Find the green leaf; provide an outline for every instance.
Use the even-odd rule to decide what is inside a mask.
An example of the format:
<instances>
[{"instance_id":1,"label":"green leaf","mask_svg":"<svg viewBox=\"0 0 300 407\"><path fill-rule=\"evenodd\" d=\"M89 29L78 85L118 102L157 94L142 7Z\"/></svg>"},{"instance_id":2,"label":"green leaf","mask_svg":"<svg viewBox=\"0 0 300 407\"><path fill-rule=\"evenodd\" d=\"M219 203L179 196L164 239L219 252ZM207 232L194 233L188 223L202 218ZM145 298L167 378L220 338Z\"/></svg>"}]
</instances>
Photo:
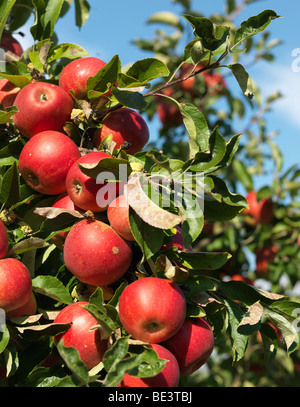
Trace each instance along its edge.
<instances>
[{"instance_id":1,"label":"green leaf","mask_svg":"<svg viewBox=\"0 0 300 407\"><path fill-rule=\"evenodd\" d=\"M190 171L204 172L207 173L213 171L215 171L215 167L221 162L225 155L226 151L226 142L224 138L219 131L218 127L215 127L211 134L210 133L208 152L201 152L196 153L195 157L191 159L184 164L183 169L189 168Z\"/></svg>"},{"instance_id":2,"label":"green leaf","mask_svg":"<svg viewBox=\"0 0 300 407\"><path fill-rule=\"evenodd\" d=\"M126 372L134 376L143 377L151 377L156 375L164 368L166 361L163 359L159 359L157 353L152 349L144 347L142 352L137 353L129 352L129 337L120 337L104 355L103 360L104 367L107 372L104 382L107 387L115 387L122 381L123 377Z\"/></svg>"},{"instance_id":3,"label":"green leaf","mask_svg":"<svg viewBox=\"0 0 300 407\"><path fill-rule=\"evenodd\" d=\"M251 17L247 20L242 22L239 29L236 32L234 40L234 44L232 48L234 48L241 44L242 42L256 34L265 30L265 29L271 22L273 20L280 17L274 11L270 10L265 10L256 16Z\"/></svg>"},{"instance_id":4,"label":"green leaf","mask_svg":"<svg viewBox=\"0 0 300 407\"><path fill-rule=\"evenodd\" d=\"M270 305L277 301L281 300L283 296L267 292L249 285L241 281L235 281L230 281L220 283L221 290L224 291L225 295L229 297L232 301L239 301L247 305L251 305L259 301L263 304Z\"/></svg>"},{"instance_id":5,"label":"green leaf","mask_svg":"<svg viewBox=\"0 0 300 407\"><path fill-rule=\"evenodd\" d=\"M146 59L140 60L132 64L128 70L127 69L126 75L133 78L141 84L145 84L150 81L156 79L169 75L169 70L165 64L161 61L157 59L153 58L148 58Z\"/></svg>"},{"instance_id":6,"label":"green leaf","mask_svg":"<svg viewBox=\"0 0 300 407\"><path fill-rule=\"evenodd\" d=\"M81 46L76 44L70 43L62 43L50 49L48 56L47 62L48 64L52 64L63 58L65 58L71 60L83 57L89 55L87 51Z\"/></svg>"},{"instance_id":7,"label":"green leaf","mask_svg":"<svg viewBox=\"0 0 300 407\"><path fill-rule=\"evenodd\" d=\"M81 171L88 176L96 180L98 176L105 172L105 179L112 181L119 180L126 181L128 176L130 175L131 169L127 160L123 158L109 157L101 159L99 162L93 164L77 163ZM110 178L109 173L112 173Z\"/></svg>"},{"instance_id":8,"label":"green leaf","mask_svg":"<svg viewBox=\"0 0 300 407\"><path fill-rule=\"evenodd\" d=\"M231 70L235 77L241 89L246 97L251 100L254 96L255 85L252 80L251 78L242 65L238 63L230 65L227 67Z\"/></svg>"},{"instance_id":9,"label":"green leaf","mask_svg":"<svg viewBox=\"0 0 300 407\"><path fill-rule=\"evenodd\" d=\"M34 23L30 29L32 35L34 39L39 41L44 39L51 38L54 32L54 27L57 20L60 14L61 10L64 0L32 0L35 8L35 19Z\"/></svg>"},{"instance_id":10,"label":"green leaf","mask_svg":"<svg viewBox=\"0 0 300 407\"><path fill-rule=\"evenodd\" d=\"M185 104L180 103L179 106L188 135L189 139L190 151L190 157L194 157L198 151L206 151L209 146L209 140L210 134L208 126L206 120L204 116L197 107L189 103Z\"/></svg>"},{"instance_id":11,"label":"green leaf","mask_svg":"<svg viewBox=\"0 0 300 407\"><path fill-rule=\"evenodd\" d=\"M17 164L15 161L11 166L5 173L2 179L0 190L0 202L5 205L8 206L12 205L20 200L19 185L20 187L20 177Z\"/></svg>"},{"instance_id":12,"label":"green leaf","mask_svg":"<svg viewBox=\"0 0 300 407\"><path fill-rule=\"evenodd\" d=\"M5 72L0 72L0 76L8 80L16 86L20 88L22 88L28 84L31 83L32 79L28 66L24 63L20 61L11 61L13 62L6 63L6 68Z\"/></svg>"},{"instance_id":13,"label":"green leaf","mask_svg":"<svg viewBox=\"0 0 300 407\"><path fill-rule=\"evenodd\" d=\"M5 27L8 18L12 8L16 0L2 0L0 6L0 40L2 35L3 30Z\"/></svg>"},{"instance_id":14,"label":"green leaf","mask_svg":"<svg viewBox=\"0 0 300 407\"><path fill-rule=\"evenodd\" d=\"M56 277L48 275L39 275L32 280L32 286L34 291L49 297L57 301L61 302L65 304L69 304L72 302L72 298L68 290L60 280Z\"/></svg>"},{"instance_id":15,"label":"green leaf","mask_svg":"<svg viewBox=\"0 0 300 407\"><path fill-rule=\"evenodd\" d=\"M254 189L253 182L251 175L248 171L247 167L246 167L245 163L235 158L232 163L232 167L238 180L242 183L247 191L251 191Z\"/></svg>"},{"instance_id":16,"label":"green leaf","mask_svg":"<svg viewBox=\"0 0 300 407\"><path fill-rule=\"evenodd\" d=\"M76 348L71 347L67 347L63 345L63 341L61 341L57 344L57 348L58 350L60 355L66 363L68 367L71 371L77 378L80 382L82 386L88 384L89 382L89 374L87 369L85 365L81 359L79 355L79 353Z\"/></svg>"},{"instance_id":17,"label":"green leaf","mask_svg":"<svg viewBox=\"0 0 300 407\"><path fill-rule=\"evenodd\" d=\"M17 243L10 249L9 253L12 254L21 254L28 251L41 248L48 247L49 245L46 241L40 238L36 237L29 237L29 238L21 240L21 241Z\"/></svg>"},{"instance_id":18,"label":"green leaf","mask_svg":"<svg viewBox=\"0 0 300 407\"><path fill-rule=\"evenodd\" d=\"M85 24L89 17L90 10L90 6L88 1L86 0L75 0L75 17L76 25L80 28Z\"/></svg>"},{"instance_id":19,"label":"green leaf","mask_svg":"<svg viewBox=\"0 0 300 407\"><path fill-rule=\"evenodd\" d=\"M118 322L111 318L109 314L108 315L108 310L112 310L106 306L101 307L92 303L89 304L83 305L82 306L82 307L91 313L95 318L99 324L100 326L105 332L101 332L101 336L103 334L104 337L107 337L112 334L113 331L118 328ZM116 317L116 314L114 313L114 317Z\"/></svg>"},{"instance_id":20,"label":"green leaf","mask_svg":"<svg viewBox=\"0 0 300 407\"><path fill-rule=\"evenodd\" d=\"M33 50L29 52L29 57L32 64L34 68L38 71L42 73L44 73L48 55L51 46L51 42L47 39L46 40L38 42Z\"/></svg>"},{"instance_id":21,"label":"green leaf","mask_svg":"<svg viewBox=\"0 0 300 407\"><path fill-rule=\"evenodd\" d=\"M10 119L14 114L18 112L18 109L14 106L13 106L4 111L0 110L0 124L4 124L10 121ZM15 159L11 159L11 157L8 158L10 159L0 162L2 165L8 165L12 164Z\"/></svg>"},{"instance_id":22,"label":"green leaf","mask_svg":"<svg viewBox=\"0 0 300 407\"><path fill-rule=\"evenodd\" d=\"M87 83L88 98L92 99L100 96L104 93L108 91L109 87L111 87L117 80L118 74L121 68L121 63L117 54L111 60L92 77L88 78Z\"/></svg>"},{"instance_id":23,"label":"green leaf","mask_svg":"<svg viewBox=\"0 0 300 407\"><path fill-rule=\"evenodd\" d=\"M163 244L164 236L164 230L156 228L143 221L136 213L131 207L129 213L130 228L136 241L140 247L143 253L146 261L154 254L157 253L160 248Z\"/></svg>"},{"instance_id":24,"label":"green leaf","mask_svg":"<svg viewBox=\"0 0 300 407\"><path fill-rule=\"evenodd\" d=\"M235 302L228 299L224 299L224 303L226 304L226 309L228 316L228 331L230 335L232 341L233 363L237 362L242 359L247 349L248 341L249 338L248 335L244 335L239 332L239 326L244 317L244 313L239 306Z\"/></svg>"},{"instance_id":25,"label":"green leaf","mask_svg":"<svg viewBox=\"0 0 300 407\"><path fill-rule=\"evenodd\" d=\"M7 325L3 322L6 322L2 320L5 318L5 314L4 310L0 309L0 355L5 350L8 345L10 341L10 334Z\"/></svg>"},{"instance_id":26,"label":"green leaf","mask_svg":"<svg viewBox=\"0 0 300 407\"><path fill-rule=\"evenodd\" d=\"M161 11L163 12L158 12L153 14L148 18L147 23L159 23L169 25L176 28L181 30L182 26L178 17L175 13L167 11Z\"/></svg>"},{"instance_id":27,"label":"green leaf","mask_svg":"<svg viewBox=\"0 0 300 407\"><path fill-rule=\"evenodd\" d=\"M180 260L183 266L185 266L191 269L200 270L200 269L211 270L219 269L232 257L229 253L225 252L185 252L181 251L179 255Z\"/></svg>"},{"instance_id":28,"label":"green leaf","mask_svg":"<svg viewBox=\"0 0 300 407\"><path fill-rule=\"evenodd\" d=\"M247 208L247 201L245 197L240 194L232 193L228 188L225 182L225 181L218 177L212 175L210 176L213 181L214 185L214 187L212 191L212 195L217 201L222 202L223 202L228 205L233 206L237 206L243 208Z\"/></svg>"},{"instance_id":29,"label":"green leaf","mask_svg":"<svg viewBox=\"0 0 300 407\"><path fill-rule=\"evenodd\" d=\"M264 309L264 313L274 324L278 328L281 333L286 345L288 354L290 354L296 350L299 346L299 332L295 328L294 324L290 323L289 320L282 315L276 312L272 311L268 309Z\"/></svg>"},{"instance_id":30,"label":"green leaf","mask_svg":"<svg viewBox=\"0 0 300 407\"><path fill-rule=\"evenodd\" d=\"M191 15L183 15L184 18L192 25L194 34L197 37L201 38L204 48L209 49L207 50L213 51L220 47L224 43L225 43L230 31L230 28L225 26L219 25L214 24L210 19L202 17L198 17Z\"/></svg>"},{"instance_id":31,"label":"green leaf","mask_svg":"<svg viewBox=\"0 0 300 407\"><path fill-rule=\"evenodd\" d=\"M123 89L121 90L117 88L113 88L112 92L116 99L123 105L133 109L140 110L144 109L147 105L147 103L144 97L140 92L128 90Z\"/></svg>"}]
</instances>

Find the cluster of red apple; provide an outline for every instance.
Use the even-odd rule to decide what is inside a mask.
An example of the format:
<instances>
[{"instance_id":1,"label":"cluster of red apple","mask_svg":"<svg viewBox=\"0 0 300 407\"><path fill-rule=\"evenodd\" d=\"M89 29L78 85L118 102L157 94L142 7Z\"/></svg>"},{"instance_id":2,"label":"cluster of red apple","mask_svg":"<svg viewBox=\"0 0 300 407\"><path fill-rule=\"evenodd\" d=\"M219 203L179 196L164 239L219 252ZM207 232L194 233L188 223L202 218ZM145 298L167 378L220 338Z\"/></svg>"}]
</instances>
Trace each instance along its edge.
<instances>
[{"instance_id":1,"label":"cluster of red apple","mask_svg":"<svg viewBox=\"0 0 300 407\"><path fill-rule=\"evenodd\" d=\"M21 89L14 87L3 79L0 104L5 108L14 104L19 110L13 117L15 127L26 141L19 157L19 171L26 183L33 189L41 194L57 196L52 207L93 213L106 212L108 223L103 222L93 217L86 218L77 222L70 231L57 234L52 240L57 243L60 238L66 268L82 282L91 287L106 287L117 281L125 274L132 262L132 250L131 243L134 239L130 229L128 213L129 208L122 188L113 183L98 183L80 170L78 163L94 164L111 155L97 149L107 135L112 135L116 148L126 145L126 153L133 154L141 150L149 139L149 130L142 116L133 110L123 107L108 114L93 133L94 150L83 153L74 141L65 133L65 123L70 121L77 100L87 99L87 79L106 66L105 62L97 58L87 57L71 61L62 71L57 85L46 81L33 81ZM210 326L204 318L187 318L185 297L180 287L172 281L156 277L143 277L129 284L121 294L119 305L119 316L125 331L135 339L148 344L157 352L158 356L168 361L162 372L153 378L139 379L126 374L120 386L177 386L181 375L191 374L207 361L214 347L214 336ZM37 309L36 299L33 293L30 273L20 260L6 257L9 245L5 226L1 222L0 227L1 256L0 265L0 307L6 311L8 317L34 314ZM102 359L110 341L97 330L89 330L98 324L90 312L81 307L85 302L77 301L63 308L53 323L73 323L67 331L53 339L56 344L62 340L65 346L71 346L77 349L88 370L97 365ZM115 197L111 202L99 200L99 191L104 187L115 189Z\"/></svg>"}]
</instances>

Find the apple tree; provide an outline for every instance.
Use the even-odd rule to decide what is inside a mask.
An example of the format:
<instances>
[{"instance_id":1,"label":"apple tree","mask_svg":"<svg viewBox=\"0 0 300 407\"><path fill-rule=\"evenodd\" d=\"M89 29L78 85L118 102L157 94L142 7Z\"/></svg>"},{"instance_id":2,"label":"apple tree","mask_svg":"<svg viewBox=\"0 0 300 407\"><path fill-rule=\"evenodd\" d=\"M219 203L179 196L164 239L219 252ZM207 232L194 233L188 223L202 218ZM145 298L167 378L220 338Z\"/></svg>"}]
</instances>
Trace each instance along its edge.
<instances>
[{"instance_id":1,"label":"apple tree","mask_svg":"<svg viewBox=\"0 0 300 407\"><path fill-rule=\"evenodd\" d=\"M133 62L130 67L123 66L117 52L110 61L102 61L87 53L80 44L60 43L55 28L56 21L70 11L71 1L58 0L32 1L5 0L0 7L0 34L5 56L0 82L0 165L1 239L7 242L0 263L0 384L11 387L79 387L83 386L114 387L124 382L177 386L254 386L291 384L298 379L298 318L300 303L294 288L298 280L299 260L299 168L295 165L283 172L283 157L272 133L267 132L267 113L280 94L276 92L263 101L259 89L247 69L262 59L273 62L272 49L281 42L272 38L268 29L279 17L275 11L267 9L254 16L247 15L241 24L234 24L241 9L232 1L226 1L226 14L204 17L190 1L178 0L183 13L158 12L149 17L148 23L159 23L171 30L158 30L153 40L134 40L140 49L152 52L153 56ZM8 290L3 270L11 257L26 267L31 277L31 296L9 309L6 301L15 284L14 278ZM168 353L157 351L178 339L178 348L185 346L186 332L194 332L196 344L189 360L167 363ZM19 54L2 40L21 30L32 13L36 17L30 30L33 46ZM58 129L59 119L50 119L66 110L67 103L58 98L58 107L51 109L51 100L56 98L58 88L72 103L68 117ZM75 0L75 24L79 27L88 23L89 3ZM275 176L270 184L256 191L256 180L271 165ZM157 119L161 125L157 135L149 134L148 124ZM244 132L236 131L238 119L247 121ZM86 62L86 78L80 77L80 66ZM181 365L198 361L194 370ZM64 180L62 190L55 189L62 176ZM37 89L38 97L34 99L32 89ZM112 205L119 197L122 204Z\"/></svg>"}]
</instances>

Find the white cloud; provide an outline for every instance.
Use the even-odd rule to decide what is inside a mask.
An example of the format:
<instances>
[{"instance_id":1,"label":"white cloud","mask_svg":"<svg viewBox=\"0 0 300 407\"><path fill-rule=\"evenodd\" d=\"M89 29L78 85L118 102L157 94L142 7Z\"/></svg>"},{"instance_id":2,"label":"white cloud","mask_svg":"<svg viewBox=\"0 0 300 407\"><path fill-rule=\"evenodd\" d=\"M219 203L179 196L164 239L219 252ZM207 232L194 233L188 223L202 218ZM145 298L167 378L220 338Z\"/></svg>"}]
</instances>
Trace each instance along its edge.
<instances>
[{"instance_id":1,"label":"white cloud","mask_svg":"<svg viewBox=\"0 0 300 407\"><path fill-rule=\"evenodd\" d=\"M300 108L300 71L295 71L295 65L293 66L294 61L291 59L291 65L281 65L274 63L265 67L259 71L259 75L255 78L262 92L264 97L267 97L278 90L282 94L282 98L276 101L272 107L273 112L281 119L286 122L288 121L292 124L298 126L300 125L300 116L299 112Z\"/></svg>"}]
</instances>

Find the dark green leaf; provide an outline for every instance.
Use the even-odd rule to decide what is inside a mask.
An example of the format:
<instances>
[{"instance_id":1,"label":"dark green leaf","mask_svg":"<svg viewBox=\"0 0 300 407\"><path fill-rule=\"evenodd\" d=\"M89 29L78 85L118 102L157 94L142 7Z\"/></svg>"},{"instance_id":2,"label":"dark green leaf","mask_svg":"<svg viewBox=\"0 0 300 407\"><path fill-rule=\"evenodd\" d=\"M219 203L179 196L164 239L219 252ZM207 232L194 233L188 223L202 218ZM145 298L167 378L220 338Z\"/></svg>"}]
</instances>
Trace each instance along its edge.
<instances>
[{"instance_id":1,"label":"dark green leaf","mask_svg":"<svg viewBox=\"0 0 300 407\"><path fill-rule=\"evenodd\" d=\"M127 90L121 90L117 88L113 88L112 92L116 99L123 105L130 108L138 110L141 110L147 106L147 103L144 97L140 92Z\"/></svg>"},{"instance_id":2,"label":"dark green leaf","mask_svg":"<svg viewBox=\"0 0 300 407\"><path fill-rule=\"evenodd\" d=\"M191 269L199 270L202 269L209 270L213 270L221 268L228 260L232 256L226 252L186 252L182 251L179 255L180 260L183 266L185 266Z\"/></svg>"},{"instance_id":3,"label":"dark green leaf","mask_svg":"<svg viewBox=\"0 0 300 407\"><path fill-rule=\"evenodd\" d=\"M271 22L273 20L280 17L274 11L270 10L264 10L256 16L251 17L247 20L242 22L239 29L236 32L234 42L234 47L236 47L242 43L243 41L256 34L265 30L265 29Z\"/></svg>"},{"instance_id":4,"label":"dark green leaf","mask_svg":"<svg viewBox=\"0 0 300 407\"><path fill-rule=\"evenodd\" d=\"M239 306L235 302L228 299L224 299L226 306L226 310L228 314L228 331L230 335L232 342L233 361L238 362L244 355L247 349L248 341L249 337L240 333L238 329L241 322L244 316L244 313Z\"/></svg>"},{"instance_id":5,"label":"dark green leaf","mask_svg":"<svg viewBox=\"0 0 300 407\"><path fill-rule=\"evenodd\" d=\"M131 77L137 80L141 84L145 84L150 81L159 78L169 75L169 70L165 64L161 61L157 59L153 58L148 58L146 59L140 60L136 62L127 70L126 75Z\"/></svg>"},{"instance_id":6,"label":"dark green leaf","mask_svg":"<svg viewBox=\"0 0 300 407\"><path fill-rule=\"evenodd\" d=\"M54 32L54 27L57 20L60 14L62 6L64 0L32 0L35 8L35 20L30 30L32 35L34 39L39 41L44 39L51 38Z\"/></svg>"},{"instance_id":7,"label":"dark green leaf","mask_svg":"<svg viewBox=\"0 0 300 407\"><path fill-rule=\"evenodd\" d=\"M8 17L14 4L16 0L2 0L0 4L0 38L1 38L3 30L4 29L7 22Z\"/></svg>"},{"instance_id":8,"label":"dark green leaf","mask_svg":"<svg viewBox=\"0 0 300 407\"><path fill-rule=\"evenodd\" d=\"M59 59L64 58L72 60L75 59L87 56L89 55L87 51L82 47L79 45L71 43L62 43L50 49L48 56L47 63L50 64L57 62Z\"/></svg>"},{"instance_id":9,"label":"dark green leaf","mask_svg":"<svg viewBox=\"0 0 300 407\"><path fill-rule=\"evenodd\" d=\"M75 15L76 25L80 28L85 24L89 17L90 10L90 6L88 1L86 0L75 0Z\"/></svg>"},{"instance_id":10,"label":"dark green leaf","mask_svg":"<svg viewBox=\"0 0 300 407\"><path fill-rule=\"evenodd\" d=\"M119 72L121 68L121 64L118 55L115 55L111 60L92 77L88 78L87 83L88 98L92 99L100 96L104 93L107 92L110 87L115 84Z\"/></svg>"},{"instance_id":11,"label":"dark green leaf","mask_svg":"<svg viewBox=\"0 0 300 407\"><path fill-rule=\"evenodd\" d=\"M131 207L129 213L130 228L136 241L139 245L144 254L146 260L150 258L154 254L158 251L163 244L164 236L164 232L162 229L158 229L150 225L142 220Z\"/></svg>"},{"instance_id":12,"label":"dark green leaf","mask_svg":"<svg viewBox=\"0 0 300 407\"><path fill-rule=\"evenodd\" d=\"M55 300L66 304L70 304L72 302L72 298L68 290L60 280L56 277L48 275L40 275L32 279L32 286L34 291L54 299Z\"/></svg>"},{"instance_id":13,"label":"dark green leaf","mask_svg":"<svg viewBox=\"0 0 300 407\"><path fill-rule=\"evenodd\" d=\"M193 29L194 35L202 39L204 48L209 49L207 50L213 51L220 47L224 43L225 43L230 30L229 27L214 24L210 19L202 17L198 17L191 15L183 15L184 18L192 25Z\"/></svg>"},{"instance_id":14,"label":"dark green leaf","mask_svg":"<svg viewBox=\"0 0 300 407\"><path fill-rule=\"evenodd\" d=\"M181 29L182 29L182 26L178 17L175 13L167 11L161 11L163 12L158 12L153 14L148 18L147 23L159 23L169 25L176 28Z\"/></svg>"},{"instance_id":15,"label":"dark green leaf","mask_svg":"<svg viewBox=\"0 0 300 407\"><path fill-rule=\"evenodd\" d=\"M87 385L89 382L89 376L88 371L85 365L80 358L79 353L75 348L71 347L67 347L63 345L63 341L60 341L57 346L60 355L66 363L68 367L71 371L79 380L82 386L83 385Z\"/></svg>"},{"instance_id":16,"label":"dark green leaf","mask_svg":"<svg viewBox=\"0 0 300 407\"><path fill-rule=\"evenodd\" d=\"M241 89L246 97L251 100L254 96L255 85L254 84L251 78L242 65L238 63L230 65L227 66L231 70L235 77Z\"/></svg>"},{"instance_id":17,"label":"dark green leaf","mask_svg":"<svg viewBox=\"0 0 300 407\"><path fill-rule=\"evenodd\" d=\"M1 186L0 191L0 202L5 205L8 206L12 205L20 200L19 185L20 187L20 177L17 164L15 161L11 166L6 172L3 177Z\"/></svg>"}]
</instances>

